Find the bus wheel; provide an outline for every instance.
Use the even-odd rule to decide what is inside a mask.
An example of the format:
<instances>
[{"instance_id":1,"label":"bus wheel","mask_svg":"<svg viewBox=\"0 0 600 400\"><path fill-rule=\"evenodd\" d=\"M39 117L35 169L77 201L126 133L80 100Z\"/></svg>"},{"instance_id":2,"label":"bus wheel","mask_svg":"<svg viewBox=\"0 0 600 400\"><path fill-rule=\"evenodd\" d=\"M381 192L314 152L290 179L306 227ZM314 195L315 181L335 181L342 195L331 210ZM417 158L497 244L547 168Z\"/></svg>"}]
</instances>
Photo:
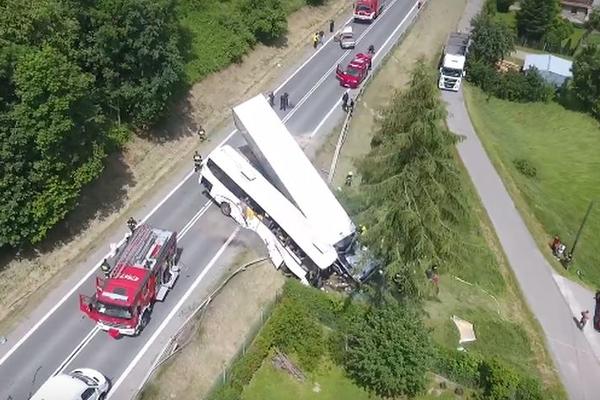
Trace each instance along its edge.
<instances>
[{"instance_id":1,"label":"bus wheel","mask_svg":"<svg viewBox=\"0 0 600 400\"><path fill-rule=\"evenodd\" d=\"M230 204L226 202L222 202L220 205L221 212L226 216L231 216L231 208Z\"/></svg>"}]
</instances>

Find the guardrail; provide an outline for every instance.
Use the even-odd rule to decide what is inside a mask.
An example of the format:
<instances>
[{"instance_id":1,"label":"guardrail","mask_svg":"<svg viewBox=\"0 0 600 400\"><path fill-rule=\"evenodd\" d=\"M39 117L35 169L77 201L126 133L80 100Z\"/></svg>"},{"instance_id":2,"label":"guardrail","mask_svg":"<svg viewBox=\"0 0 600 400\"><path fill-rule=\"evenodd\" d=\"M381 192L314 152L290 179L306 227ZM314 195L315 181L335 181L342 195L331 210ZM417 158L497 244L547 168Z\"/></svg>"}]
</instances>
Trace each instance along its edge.
<instances>
[{"instance_id":1,"label":"guardrail","mask_svg":"<svg viewBox=\"0 0 600 400\"><path fill-rule=\"evenodd\" d=\"M358 106L358 102L369 82L381 65L383 65L385 60L391 53L395 46L400 43L403 38L409 31L417 16L425 9L429 2L427 1L422 1L421 6L416 8L416 12L414 12L406 30L402 33L401 33L396 42L384 56L380 62L374 65L371 72L361 86L359 90L353 99L355 104L355 107ZM341 150L347 138L350 121L351 121L354 109L350 109L346 116L340 132L328 173L327 178L328 184L332 183Z\"/></svg>"}]
</instances>

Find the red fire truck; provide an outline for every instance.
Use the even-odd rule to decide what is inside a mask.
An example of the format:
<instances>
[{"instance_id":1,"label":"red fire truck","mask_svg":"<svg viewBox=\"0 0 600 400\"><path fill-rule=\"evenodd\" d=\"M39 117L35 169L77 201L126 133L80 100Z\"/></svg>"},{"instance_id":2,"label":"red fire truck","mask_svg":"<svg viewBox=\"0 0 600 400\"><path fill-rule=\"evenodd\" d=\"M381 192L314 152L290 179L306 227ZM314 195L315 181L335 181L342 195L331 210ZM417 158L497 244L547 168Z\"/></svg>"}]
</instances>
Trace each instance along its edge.
<instances>
[{"instance_id":1,"label":"red fire truck","mask_svg":"<svg viewBox=\"0 0 600 400\"><path fill-rule=\"evenodd\" d=\"M167 293L173 286L179 274L179 270L175 263L177 252L177 236L175 232L155 228L142 224L136 228L123 249L117 254L115 265L110 271L105 278L96 277L96 293L92 296L80 295L80 309L91 319L96 322L98 327L108 332L114 339L124 335L133 336L139 334L148 322L154 301L163 301Z\"/></svg>"}]
</instances>

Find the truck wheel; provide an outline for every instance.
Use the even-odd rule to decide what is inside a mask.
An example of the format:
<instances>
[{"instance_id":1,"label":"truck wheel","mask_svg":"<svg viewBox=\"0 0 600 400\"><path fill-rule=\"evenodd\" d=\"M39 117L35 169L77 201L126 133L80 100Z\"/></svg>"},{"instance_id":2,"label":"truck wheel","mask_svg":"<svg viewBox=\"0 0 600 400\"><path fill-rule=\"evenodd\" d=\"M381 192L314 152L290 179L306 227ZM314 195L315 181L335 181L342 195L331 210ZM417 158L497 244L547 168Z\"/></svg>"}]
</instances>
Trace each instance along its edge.
<instances>
[{"instance_id":1,"label":"truck wheel","mask_svg":"<svg viewBox=\"0 0 600 400\"><path fill-rule=\"evenodd\" d=\"M138 331L138 335L142 333L145 328L148 324L150 319L150 314L149 310L146 310L142 315L140 325Z\"/></svg>"},{"instance_id":2,"label":"truck wheel","mask_svg":"<svg viewBox=\"0 0 600 400\"><path fill-rule=\"evenodd\" d=\"M220 205L221 212L226 216L231 216L231 208L230 204L226 202L222 202Z\"/></svg>"}]
</instances>

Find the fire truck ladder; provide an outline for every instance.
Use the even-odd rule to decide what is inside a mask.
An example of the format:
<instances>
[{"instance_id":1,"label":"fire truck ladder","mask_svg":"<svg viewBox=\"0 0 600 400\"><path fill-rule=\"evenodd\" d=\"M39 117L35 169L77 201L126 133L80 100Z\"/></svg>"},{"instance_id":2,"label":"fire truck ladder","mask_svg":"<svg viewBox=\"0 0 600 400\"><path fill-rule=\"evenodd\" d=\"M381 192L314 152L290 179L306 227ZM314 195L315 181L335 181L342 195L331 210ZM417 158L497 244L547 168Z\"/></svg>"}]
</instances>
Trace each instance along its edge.
<instances>
[{"instance_id":1,"label":"fire truck ladder","mask_svg":"<svg viewBox=\"0 0 600 400\"><path fill-rule=\"evenodd\" d=\"M118 262L111 275L111 277L115 277L119 276L123 268L127 266L142 266L150 269L154 265L146 265L146 257L153 245L155 244L157 235L154 232L148 225L144 224L137 227L137 228L130 239L131 242L127 245L122 254L119 258Z\"/></svg>"}]
</instances>

